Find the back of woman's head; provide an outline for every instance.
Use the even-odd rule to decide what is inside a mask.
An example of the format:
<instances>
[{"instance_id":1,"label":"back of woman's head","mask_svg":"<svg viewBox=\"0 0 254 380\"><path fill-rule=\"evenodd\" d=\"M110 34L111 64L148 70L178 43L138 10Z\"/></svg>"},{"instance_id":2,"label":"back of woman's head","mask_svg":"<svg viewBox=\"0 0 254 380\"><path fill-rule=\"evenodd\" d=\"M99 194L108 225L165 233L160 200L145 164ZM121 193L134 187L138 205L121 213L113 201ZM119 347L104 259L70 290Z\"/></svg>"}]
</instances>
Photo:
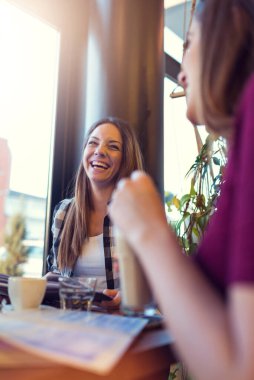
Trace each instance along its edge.
<instances>
[{"instance_id":1,"label":"back of woman's head","mask_svg":"<svg viewBox=\"0 0 254 380\"><path fill-rule=\"evenodd\" d=\"M205 117L207 125L216 132L224 131L232 126L232 119L237 104L243 88L247 80L254 71L254 0L205 0L199 2L196 12L197 20L201 21L201 34L202 38L201 47L202 86L201 91Z\"/></svg>"}]
</instances>

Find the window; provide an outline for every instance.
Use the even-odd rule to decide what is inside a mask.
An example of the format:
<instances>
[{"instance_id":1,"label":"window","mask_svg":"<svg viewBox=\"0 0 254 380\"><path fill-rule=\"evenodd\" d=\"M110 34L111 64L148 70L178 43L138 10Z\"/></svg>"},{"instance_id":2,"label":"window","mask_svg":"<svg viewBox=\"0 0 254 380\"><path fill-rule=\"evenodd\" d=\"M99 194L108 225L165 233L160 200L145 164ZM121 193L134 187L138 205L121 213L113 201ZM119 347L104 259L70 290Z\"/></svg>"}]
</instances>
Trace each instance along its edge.
<instances>
[{"instance_id":1,"label":"window","mask_svg":"<svg viewBox=\"0 0 254 380\"><path fill-rule=\"evenodd\" d=\"M195 159L198 153L197 144L193 127L186 117L186 101L185 97L171 98L170 95L173 91L182 91L182 88L177 88L177 82L176 63L178 63L178 73L180 70L180 63L182 59L184 36L187 30L189 23L191 8L191 1L177 0L164 0L165 9L164 50L170 59L166 59L166 75L164 81L164 190L175 195L182 195L189 190L190 183L186 180L185 176ZM199 131L202 135L203 142L207 134L200 127Z\"/></svg>"},{"instance_id":2,"label":"window","mask_svg":"<svg viewBox=\"0 0 254 380\"><path fill-rule=\"evenodd\" d=\"M176 87L176 83L165 77L164 82L164 187L165 191L175 194L183 194L186 190L189 191L189 185L185 179L185 175L194 161L196 156L198 153L193 126L186 118L186 101L185 97L175 98L173 99L169 96Z\"/></svg>"},{"instance_id":3,"label":"window","mask_svg":"<svg viewBox=\"0 0 254 380\"><path fill-rule=\"evenodd\" d=\"M14 267L19 259L25 262L18 267L18 273L23 273L30 276L41 276L42 272L46 210L51 162L51 150L55 119L55 110L60 36L57 30L15 7L6 1L2 0L0 4L0 47L1 51L0 70L0 201L0 272L9 271L10 264ZM15 244L8 243L8 236L12 236L12 240Z\"/></svg>"}]
</instances>

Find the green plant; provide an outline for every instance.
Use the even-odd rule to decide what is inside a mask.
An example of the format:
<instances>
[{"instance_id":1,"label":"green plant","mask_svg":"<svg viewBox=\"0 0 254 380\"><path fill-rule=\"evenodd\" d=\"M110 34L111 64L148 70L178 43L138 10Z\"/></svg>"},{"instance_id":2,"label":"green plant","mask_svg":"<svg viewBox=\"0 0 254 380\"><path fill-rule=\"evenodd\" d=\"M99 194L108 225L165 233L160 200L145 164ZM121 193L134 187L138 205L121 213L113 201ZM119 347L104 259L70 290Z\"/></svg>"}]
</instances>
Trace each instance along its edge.
<instances>
[{"instance_id":1,"label":"green plant","mask_svg":"<svg viewBox=\"0 0 254 380\"><path fill-rule=\"evenodd\" d=\"M0 259L0 273L5 273L9 275L22 275L23 273L20 265L26 262L27 258L27 248L23 244L23 240L25 236L25 221L24 217L20 214L14 214L9 220L8 226L8 230L4 236L4 248L5 252L4 257Z\"/></svg>"},{"instance_id":2,"label":"green plant","mask_svg":"<svg viewBox=\"0 0 254 380\"><path fill-rule=\"evenodd\" d=\"M204 232L210 217L216 209L216 201L219 196L223 170L226 162L226 147L225 142L222 138L213 141L209 134L207 139L195 161L186 175L187 177L191 176L190 187L189 192L180 197L175 196L165 193L165 201L168 211L170 222L175 230L181 245L186 254L189 255L195 251L198 243ZM179 216L176 221L171 219L171 213L176 210Z\"/></svg>"},{"instance_id":3,"label":"green plant","mask_svg":"<svg viewBox=\"0 0 254 380\"><path fill-rule=\"evenodd\" d=\"M192 379L188 373L186 366L181 362L177 362L177 363L171 365L170 367L170 371L169 375L168 380L194 380L193 377Z\"/></svg>"}]
</instances>

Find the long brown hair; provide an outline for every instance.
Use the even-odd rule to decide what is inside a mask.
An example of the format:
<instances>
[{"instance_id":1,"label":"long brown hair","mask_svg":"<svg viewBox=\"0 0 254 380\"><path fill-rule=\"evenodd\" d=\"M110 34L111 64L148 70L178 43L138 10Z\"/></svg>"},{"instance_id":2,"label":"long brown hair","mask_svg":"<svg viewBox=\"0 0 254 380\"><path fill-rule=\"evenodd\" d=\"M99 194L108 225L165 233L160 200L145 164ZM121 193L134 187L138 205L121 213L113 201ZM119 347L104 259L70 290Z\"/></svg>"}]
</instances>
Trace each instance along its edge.
<instances>
[{"instance_id":1,"label":"long brown hair","mask_svg":"<svg viewBox=\"0 0 254 380\"><path fill-rule=\"evenodd\" d=\"M200 2L197 8L196 13L197 20L201 21L201 33L202 37L201 48L201 55L202 77L201 92L204 116L207 126L213 131L218 134L223 133L232 127L232 122L236 107L243 88L254 69L254 0L205 0Z\"/></svg>"},{"instance_id":2,"label":"long brown hair","mask_svg":"<svg viewBox=\"0 0 254 380\"><path fill-rule=\"evenodd\" d=\"M58 261L59 269L64 269L65 267L72 268L81 252L83 243L88 236L89 215L93 209L93 205L91 193L90 183L83 166L83 160L82 158L77 172L75 186L73 202L70 205L65 221L64 227L61 235L61 239L58 251ZM84 146L85 148L92 132L100 125L108 123L112 124L117 128L121 135L123 144L122 147L122 159L118 176L115 181L115 184L121 178L129 176L132 171L139 169L139 170L143 169L143 161L141 151L137 139L133 130L126 121L113 117L108 117L99 120L91 126L86 135Z\"/></svg>"}]
</instances>

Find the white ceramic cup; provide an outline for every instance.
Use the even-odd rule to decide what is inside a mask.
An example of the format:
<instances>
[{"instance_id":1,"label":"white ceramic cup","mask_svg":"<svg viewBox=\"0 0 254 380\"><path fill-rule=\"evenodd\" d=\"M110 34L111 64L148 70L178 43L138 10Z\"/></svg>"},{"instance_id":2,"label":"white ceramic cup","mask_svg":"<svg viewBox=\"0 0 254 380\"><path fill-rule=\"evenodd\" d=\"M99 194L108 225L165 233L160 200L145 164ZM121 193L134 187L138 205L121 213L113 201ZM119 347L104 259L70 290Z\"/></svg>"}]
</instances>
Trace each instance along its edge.
<instances>
[{"instance_id":1,"label":"white ceramic cup","mask_svg":"<svg viewBox=\"0 0 254 380\"><path fill-rule=\"evenodd\" d=\"M15 310L31 309L35 309L39 307L42 301L45 294L47 282L46 278L39 278L17 277L9 277L8 282L8 292L10 300L12 305Z\"/></svg>"}]
</instances>

